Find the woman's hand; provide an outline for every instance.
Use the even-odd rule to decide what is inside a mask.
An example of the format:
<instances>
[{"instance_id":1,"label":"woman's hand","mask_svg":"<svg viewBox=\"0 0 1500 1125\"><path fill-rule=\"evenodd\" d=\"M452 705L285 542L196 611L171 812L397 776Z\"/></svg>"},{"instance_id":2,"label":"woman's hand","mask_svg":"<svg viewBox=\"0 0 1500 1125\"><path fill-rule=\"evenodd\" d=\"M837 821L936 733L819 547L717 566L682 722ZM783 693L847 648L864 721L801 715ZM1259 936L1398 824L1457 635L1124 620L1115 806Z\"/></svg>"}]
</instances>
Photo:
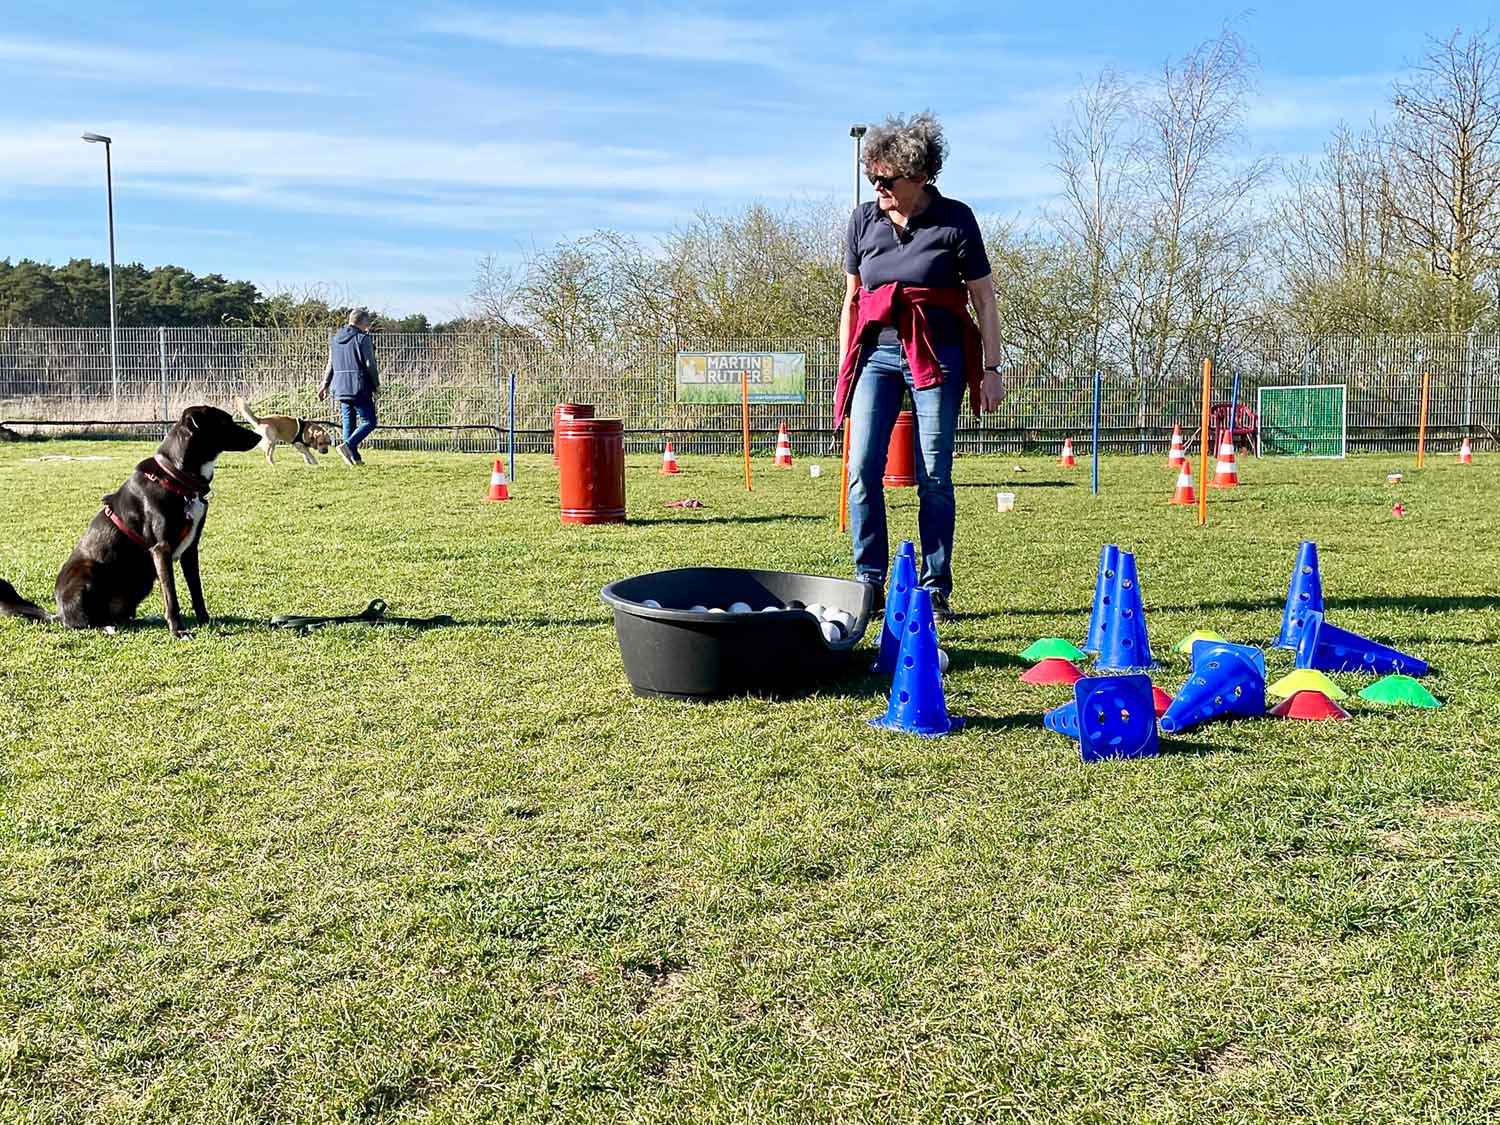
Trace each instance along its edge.
<instances>
[{"instance_id":1,"label":"woman's hand","mask_svg":"<svg viewBox=\"0 0 1500 1125\"><path fill-rule=\"evenodd\" d=\"M982 375L980 393L980 404L982 412L991 413L999 409L1006 397L1007 391L1004 381L1000 373L986 370Z\"/></svg>"}]
</instances>

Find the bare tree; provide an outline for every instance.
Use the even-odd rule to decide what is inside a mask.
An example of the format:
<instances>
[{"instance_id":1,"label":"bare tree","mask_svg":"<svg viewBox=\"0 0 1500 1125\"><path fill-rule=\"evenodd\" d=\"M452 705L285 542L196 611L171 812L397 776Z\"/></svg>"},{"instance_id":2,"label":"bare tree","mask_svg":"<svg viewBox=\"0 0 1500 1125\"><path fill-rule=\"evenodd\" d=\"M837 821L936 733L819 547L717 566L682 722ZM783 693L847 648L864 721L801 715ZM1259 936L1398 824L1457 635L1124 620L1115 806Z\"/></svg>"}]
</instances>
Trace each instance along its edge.
<instances>
[{"instance_id":1,"label":"bare tree","mask_svg":"<svg viewBox=\"0 0 1500 1125\"><path fill-rule=\"evenodd\" d=\"M1452 331L1467 329L1493 300L1493 291L1481 291L1484 280L1500 263L1500 48L1488 30L1466 35L1456 30L1447 40L1430 40L1427 53L1411 78L1395 85L1396 120L1388 143L1392 171L1387 199L1404 245L1445 288L1442 327Z\"/></svg>"}]
</instances>

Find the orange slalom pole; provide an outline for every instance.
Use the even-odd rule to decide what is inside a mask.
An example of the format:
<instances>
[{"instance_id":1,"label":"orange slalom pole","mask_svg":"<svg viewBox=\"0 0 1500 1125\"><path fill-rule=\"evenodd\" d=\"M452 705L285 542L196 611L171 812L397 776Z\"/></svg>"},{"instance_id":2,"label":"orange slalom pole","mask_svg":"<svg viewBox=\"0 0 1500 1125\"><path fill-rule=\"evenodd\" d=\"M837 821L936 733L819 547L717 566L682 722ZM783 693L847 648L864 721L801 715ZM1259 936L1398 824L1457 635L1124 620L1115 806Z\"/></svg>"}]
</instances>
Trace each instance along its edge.
<instances>
[{"instance_id":1,"label":"orange slalom pole","mask_svg":"<svg viewBox=\"0 0 1500 1125\"><path fill-rule=\"evenodd\" d=\"M750 437L748 403L748 372L742 369L742 416L743 450L745 485L747 492L753 491L751 471L750 452Z\"/></svg>"},{"instance_id":2,"label":"orange slalom pole","mask_svg":"<svg viewBox=\"0 0 1500 1125\"><path fill-rule=\"evenodd\" d=\"M1430 376L1430 371L1424 371L1422 385L1417 456L1417 468L1421 469L1424 465L1425 447L1425 432L1428 412Z\"/></svg>"},{"instance_id":3,"label":"orange slalom pole","mask_svg":"<svg viewBox=\"0 0 1500 1125\"><path fill-rule=\"evenodd\" d=\"M843 439L842 463L839 508L838 522L840 533L847 532L848 500L848 466L851 426L851 419L846 416Z\"/></svg>"},{"instance_id":4,"label":"orange slalom pole","mask_svg":"<svg viewBox=\"0 0 1500 1125\"><path fill-rule=\"evenodd\" d=\"M1207 472L1208 450L1211 439L1209 432L1209 425L1212 367L1212 359L1206 357L1203 361L1203 370L1200 447L1200 488L1198 500L1198 526L1206 526L1207 518L1206 514L1207 486L1208 481Z\"/></svg>"}]
</instances>

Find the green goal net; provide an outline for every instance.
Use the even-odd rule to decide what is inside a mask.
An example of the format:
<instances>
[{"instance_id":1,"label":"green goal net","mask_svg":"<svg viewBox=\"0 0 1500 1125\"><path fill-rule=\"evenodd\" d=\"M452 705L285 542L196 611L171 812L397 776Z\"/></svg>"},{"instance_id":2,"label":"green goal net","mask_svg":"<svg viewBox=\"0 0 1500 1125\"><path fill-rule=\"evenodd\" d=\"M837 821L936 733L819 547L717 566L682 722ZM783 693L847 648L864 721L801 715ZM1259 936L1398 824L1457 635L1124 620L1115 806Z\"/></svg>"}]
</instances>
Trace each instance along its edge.
<instances>
[{"instance_id":1,"label":"green goal net","mask_svg":"<svg viewBox=\"0 0 1500 1125\"><path fill-rule=\"evenodd\" d=\"M1346 450L1346 387L1342 384L1260 387L1257 394L1258 432L1258 455L1278 455L1308 457L1344 457Z\"/></svg>"}]
</instances>

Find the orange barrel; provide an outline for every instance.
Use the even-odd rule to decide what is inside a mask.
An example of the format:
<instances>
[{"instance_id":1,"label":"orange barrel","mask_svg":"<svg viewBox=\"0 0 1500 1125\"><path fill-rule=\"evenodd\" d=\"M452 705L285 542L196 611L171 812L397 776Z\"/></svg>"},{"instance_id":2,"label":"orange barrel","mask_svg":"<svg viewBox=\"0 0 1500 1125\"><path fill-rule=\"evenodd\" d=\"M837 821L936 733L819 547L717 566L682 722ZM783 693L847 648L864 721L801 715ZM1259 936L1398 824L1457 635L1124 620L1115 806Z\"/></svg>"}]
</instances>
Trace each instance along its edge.
<instances>
[{"instance_id":1,"label":"orange barrel","mask_svg":"<svg viewBox=\"0 0 1500 1125\"><path fill-rule=\"evenodd\" d=\"M553 461L554 467L560 467L557 444L559 423L564 419L571 418L591 418L595 416L595 409L593 405L574 403L557 403L554 409L553 440Z\"/></svg>"},{"instance_id":2,"label":"orange barrel","mask_svg":"<svg viewBox=\"0 0 1500 1125\"><path fill-rule=\"evenodd\" d=\"M902 411L898 416L889 441L883 484L889 487L914 487L916 483L914 460L916 436L913 411Z\"/></svg>"},{"instance_id":3,"label":"orange barrel","mask_svg":"<svg viewBox=\"0 0 1500 1125\"><path fill-rule=\"evenodd\" d=\"M559 474L561 522L587 524L625 522L625 473L623 420L582 417L559 419L556 447L560 459Z\"/></svg>"}]
</instances>

